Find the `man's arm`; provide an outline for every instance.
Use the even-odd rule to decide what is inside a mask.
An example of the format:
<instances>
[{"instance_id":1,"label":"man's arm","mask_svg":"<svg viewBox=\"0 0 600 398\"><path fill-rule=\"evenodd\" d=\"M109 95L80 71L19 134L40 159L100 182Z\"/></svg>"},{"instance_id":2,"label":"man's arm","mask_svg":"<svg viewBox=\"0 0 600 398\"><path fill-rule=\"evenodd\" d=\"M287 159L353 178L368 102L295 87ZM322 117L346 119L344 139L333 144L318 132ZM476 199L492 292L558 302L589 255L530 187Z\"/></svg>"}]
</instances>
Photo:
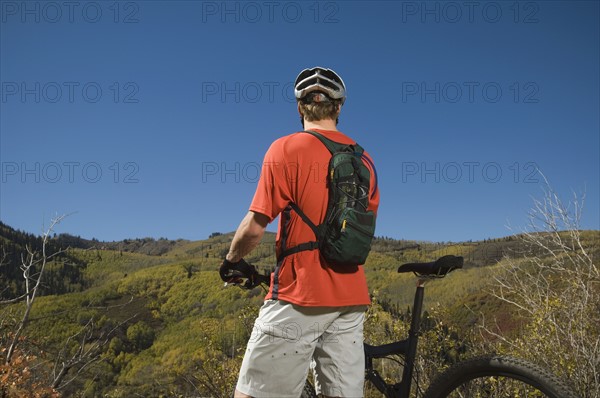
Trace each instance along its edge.
<instances>
[{"instance_id":1,"label":"man's arm","mask_svg":"<svg viewBox=\"0 0 600 398\"><path fill-rule=\"evenodd\" d=\"M266 215L260 213L249 211L240 224L235 234L231 244L230 249L226 257L226 260L234 263L239 261L246 255L252 251L260 242L264 234L266 228L270 220Z\"/></svg>"}]
</instances>

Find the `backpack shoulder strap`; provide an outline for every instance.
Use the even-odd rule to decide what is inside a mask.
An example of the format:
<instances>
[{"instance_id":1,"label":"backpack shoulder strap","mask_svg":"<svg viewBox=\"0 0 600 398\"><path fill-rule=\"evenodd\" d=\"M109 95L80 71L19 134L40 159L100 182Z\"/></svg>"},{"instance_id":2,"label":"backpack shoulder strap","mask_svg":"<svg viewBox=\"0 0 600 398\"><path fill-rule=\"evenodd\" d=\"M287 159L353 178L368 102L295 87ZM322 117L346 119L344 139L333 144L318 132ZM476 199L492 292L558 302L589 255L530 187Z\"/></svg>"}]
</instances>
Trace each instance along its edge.
<instances>
[{"instance_id":1,"label":"backpack shoulder strap","mask_svg":"<svg viewBox=\"0 0 600 398\"><path fill-rule=\"evenodd\" d=\"M296 203L291 202L286 208L284 212L284 223L282 235L282 251L277 258L279 263L287 256L301 251L310 250L314 250L319 248L319 242L322 238L321 234L323 226L314 224L310 219L300 208ZM315 236L316 240L299 244L293 247L287 247L287 237L288 233L287 229L290 216L292 210L296 212L305 224L309 225ZM344 144L333 141L329 139L317 132L309 130L304 130L300 132L309 133L319 139L332 155L339 152L350 152L359 157L363 157L363 148L356 143L352 144Z\"/></svg>"},{"instance_id":2,"label":"backpack shoulder strap","mask_svg":"<svg viewBox=\"0 0 600 398\"><path fill-rule=\"evenodd\" d=\"M304 130L301 132L307 133L312 135L321 141L327 148L330 152L332 154L336 152L337 152L337 147L334 142L328 139L321 134L317 132L309 130Z\"/></svg>"},{"instance_id":3,"label":"backpack shoulder strap","mask_svg":"<svg viewBox=\"0 0 600 398\"><path fill-rule=\"evenodd\" d=\"M311 229L314 233L318 240L319 236L319 233L318 226L313 223L309 218L300 208L296 203L291 202L289 205L301 218Z\"/></svg>"},{"instance_id":4,"label":"backpack shoulder strap","mask_svg":"<svg viewBox=\"0 0 600 398\"><path fill-rule=\"evenodd\" d=\"M348 144L344 144L333 141L327 138L323 135L315 131L309 130L303 130L302 132L311 134L320 140L327 148L331 154L338 152L344 151L345 148L351 147L354 153L361 156L364 151L362 147L358 143Z\"/></svg>"},{"instance_id":5,"label":"backpack shoulder strap","mask_svg":"<svg viewBox=\"0 0 600 398\"><path fill-rule=\"evenodd\" d=\"M284 225L283 224L282 237L281 252L278 256L278 263L283 260L287 256L301 251L318 249L320 237L319 229L295 203L291 202L286 208L283 213ZM292 247L287 247L288 225L290 218L290 214L293 209L300 217L311 229L314 232L316 240L302 243Z\"/></svg>"}]
</instances>

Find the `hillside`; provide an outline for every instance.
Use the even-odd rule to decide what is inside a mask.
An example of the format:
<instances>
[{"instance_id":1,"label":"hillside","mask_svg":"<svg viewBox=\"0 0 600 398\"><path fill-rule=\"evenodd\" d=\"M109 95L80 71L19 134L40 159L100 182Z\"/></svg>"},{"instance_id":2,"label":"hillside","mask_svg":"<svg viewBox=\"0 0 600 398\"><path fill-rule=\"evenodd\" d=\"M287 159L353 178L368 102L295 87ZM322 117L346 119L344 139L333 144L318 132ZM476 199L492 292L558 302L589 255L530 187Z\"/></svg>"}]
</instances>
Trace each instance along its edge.
<instances>
[{"instance_id":1,"label":"hillside","mask_svg":"<svg viewBox=\"0 0 600 398\"><path fill-rule=\"evenodd\" d=\"M44 287L34 306L20 346L36 371L35 383L55 384L63 396L91 397L168 396L227 396L235 378L251 328L264 294L260 287L248 292L234 287L224 288L216 271L230 244L233 233L214 235L203 241L134 239L118 242L90 241L68 235L54 236L48 244L52 251L63 250L62 254L52 259L44 275ZM490 296L488 283L503 267L505 254L517 259L534 251L515 236L480 242L438 243L376 238L365 268L369 285L375 303L370 311L375 315L366 325L371 341L382 342L403 330L400 326L412 301L415 278L411 275L395 273L397 266L404 262L432 260L446 254L465 256L465 269L452 274L442 281L434 281L427 287L426 306L432 315L454 325L453 339L460 333L467 335L482 316L496 320L500 329L511 335L524 325L519 314ZM2 299L17 297L23 292L22 276L19 272L20 256L26 246L40 251L40 238L17 231L0 223L0 253L6 253L1 269ZM25 304L21 303L5 305L0 315L0 346L7 347ZM275 262L274 234L266 234L261 245L246 258L262 271L270 270ZM587 231L582 234L585 246L597 259L599 254L600 231ZM59 367L68 365L62 378L57 383L55 364Z\"/></svg>"}]
</instances>

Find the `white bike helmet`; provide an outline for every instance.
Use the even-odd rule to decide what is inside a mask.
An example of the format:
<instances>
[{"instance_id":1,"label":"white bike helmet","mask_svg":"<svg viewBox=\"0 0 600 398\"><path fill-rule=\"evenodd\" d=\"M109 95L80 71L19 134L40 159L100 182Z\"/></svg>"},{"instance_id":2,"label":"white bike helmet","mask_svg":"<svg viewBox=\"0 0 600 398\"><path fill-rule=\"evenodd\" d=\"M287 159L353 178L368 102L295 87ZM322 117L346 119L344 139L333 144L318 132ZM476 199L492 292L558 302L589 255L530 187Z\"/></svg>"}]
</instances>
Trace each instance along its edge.
<instances>
[{"instance_id":1,"label":"white bike helmet","mask_svg":"<svg viewBox=\"0 0 600 398\"><path fill-rule=\"evenodd\" d=\"M335 72L333 70L320 67L313 67L315 68L305 69L297 76L295 83L295 97L298 99L303 99L309 94L316 91L317 92L323 93L332 99L341 100L342 105L344 104L346 97L346 91L344 83L340 76Z\"/></svg>"}]
</instances>

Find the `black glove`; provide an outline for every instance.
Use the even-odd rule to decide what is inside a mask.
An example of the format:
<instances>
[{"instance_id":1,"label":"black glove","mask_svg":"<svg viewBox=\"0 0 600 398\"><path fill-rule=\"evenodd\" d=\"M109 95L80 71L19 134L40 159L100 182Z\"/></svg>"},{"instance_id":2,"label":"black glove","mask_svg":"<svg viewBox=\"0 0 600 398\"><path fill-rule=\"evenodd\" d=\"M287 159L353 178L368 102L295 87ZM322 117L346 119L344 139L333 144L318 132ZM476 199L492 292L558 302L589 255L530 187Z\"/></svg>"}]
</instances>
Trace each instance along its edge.
<instances>
[{"instance_id":1,"label":"black glove","mask_svg":"<svg viewBox=\"0 0 600 398\"><path fill-rule=\"evenodd\" d=\"M241 284L246 277L247 281L241 286L250 289L256 286L260 283L258 277L258 272L254 266L246 262L242 259L237 262L233 263L225 259L220 267L219 272L221 278L225 283Z\"/></svg>"}]
</instances>

